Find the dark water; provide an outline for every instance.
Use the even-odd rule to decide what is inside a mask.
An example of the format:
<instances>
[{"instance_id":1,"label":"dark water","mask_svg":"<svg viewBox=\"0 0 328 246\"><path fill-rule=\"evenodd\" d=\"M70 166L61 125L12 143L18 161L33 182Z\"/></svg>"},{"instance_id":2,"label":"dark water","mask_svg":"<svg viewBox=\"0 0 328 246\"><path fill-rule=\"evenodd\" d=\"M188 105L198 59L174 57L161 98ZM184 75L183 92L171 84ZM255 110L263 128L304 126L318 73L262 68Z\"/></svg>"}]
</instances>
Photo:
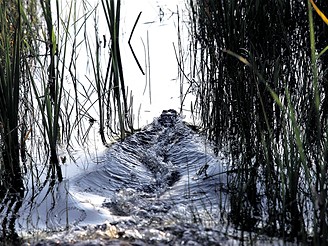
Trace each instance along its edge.
<instances>
[{"instance_id":1,"label":"dark water","mask_svg":"<svg viewBox=\"0 0 328 246\"><path fill-rule=\"evenodd\" d=\"M174 111L166 111L151 124L128 138L123 142L115 144L104 153L97 158L98 162L77 173L70 174L71 178L65 179L62 183L51 186L46 186L38 190L33 189L32 181L16 221L16 230L26 236L32 244L41 239L46 240L73 241L82 240L80 235L86 235L92 230L92 236L99 240L105 235L99 237L95 231L105 233L110 238L171 242L177 235L181 238L189 231L190 236L201 232L201 228L213 227L222 220L228 206L225 188L226 180L224 160L214 156L209 145L205 144L205 140L189 128Z\"/></svg>"}]
</instances>

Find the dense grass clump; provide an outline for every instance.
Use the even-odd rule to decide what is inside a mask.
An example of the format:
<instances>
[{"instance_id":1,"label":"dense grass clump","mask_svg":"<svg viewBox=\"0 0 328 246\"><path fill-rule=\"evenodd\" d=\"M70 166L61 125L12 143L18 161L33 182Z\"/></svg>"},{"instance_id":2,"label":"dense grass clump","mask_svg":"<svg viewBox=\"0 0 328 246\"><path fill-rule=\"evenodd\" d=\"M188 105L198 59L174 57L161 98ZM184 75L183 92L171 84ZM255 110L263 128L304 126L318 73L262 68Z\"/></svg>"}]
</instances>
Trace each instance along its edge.
<instances>
[{"instance_id":1,"label":"dense grass clump","mask_svg":"<svg viewBox=\"0 0 328 246\"><path fill-rule=\"evenodd\" d=\"M0 171L0 185L2 194L6 194L6 188L8 184L14 184L10 187L16 192L22 190L23 186L19 156L20 151L19 146L19 130L21 122L19 118L21 112L19 108L20 107L21 93L21 73L22 75L21 59L23 52L21 37L23 32L21 20L20 3L11 2L9 3L5 1L0 3L0 88L0 150L1 154Z\"/></svg>"},{"instance_id":2,"label":"dense grass clump","mask_svg":"<svg viewBox=\"0 0 328 246\"><path fill-rule=\"evenodd\" d=\"M328 111L327 54L316 55L327 45L327 27L317 15L313 16L310 1L290 1L208 0L206 1L190 1L192 25L194 38L193 47L195 59L193 87L197 90L197 108L209 138L222 148L227 147L232 160L231 167L234 171L231 177L230 189L231 195L231 208L230 219L243 230L259 230L273 236L278 236L287 239L311 240L316 243L327 242L328 238L327 229L327 152L328 142L327 135ZM324 13L328 6L325 1L319 1L318 6Z\"/></svg>"},{"instance_id":3,"label":"dense grass clump","mask_svg":"<svg viewBox=\"0 0 328 246\"><path fill-rule=\"evenodd\" d=\"M104 0L94 6L85 1L72 1L68 2L54 1L31 1L27 2L23 1L4 1L0 3L1 22L0 37L0 131L1 154L0 163L1 186L5 190L13 185L15 190L23 186L22 173L23 166L25 173L34 166L26 167L26 161L44 163L47 171L46 180L59 181L63 179L58 152L59 145L68 150L77 144L84 145L92 127L95 122L99 122L99 132L104 145L118 136L124 138L127 130L133 131L132 108L128 106L128 97L125 88L119 43L120 19L120 1ZM103 15L107 22L109 40L108 45L101 46L98 30L97 15ZM87 64L92 64L92 69L89 73L85 72L78 67L79 59L89 59ZM89 33L85 31L93 24L94 32ZM106 50L107 56L101 56L102 50ZM81 50L85 52L83 57L79 58ZM86 81L80 81L79 76L84 77Z\"/></svg>"},{"instance_id":4,"label":"dense grass clump","mask_svg":"<svg viewBox=\"0 0 328 246\"><path fill-rule=\"evenodd\" d=\"M24 138L27 132L25 119L20 119L26 109L26 104L22 103L27 97L22 93L26 88L23 74L22 57L26 54L22 40L22 37L25 30L23 24L21 16L21 1L1 1L0 4L0 204L0 212L3 216L2 223L2 229L0 235L0 240L6 244L6 238L10 238L15 241L18 238L14 231L14 223L16 214L21 205L25 189L23 181L23 167L20 160L25 161L25 153Z\"/></svg>"},{"instance_id":5,"label":"dense grass clump","mask_svg":"<svg viewBox=\"0 0 328 246\"><path fill-rule=\"evenodd\" d=\"M68 153L76 147L86 147L91 128L95 126L104 144L119 137L123 139L128 131L133 131L132 109L129 105L124 81L119 42L120 16L120 1L104 0L94 5L86 1L32 1L18 0L16 1L0 1L0 208L2 231L0 235L1 241L8 237L10 241L15 235L15 216L21 205L25 190L29 189L26 184L30 182L33 190L40 191L50 183L50 187L64 179L61 166L65 161L66 156L60 156L59 151ZM99 14L106 18L108 43L101 45L97 20ZM85 69L78 64L88 59ZM86 31L90 26L94 27L94 32ZM90 63L92 69L87 70Z\"/></svg>"}]
</instances>

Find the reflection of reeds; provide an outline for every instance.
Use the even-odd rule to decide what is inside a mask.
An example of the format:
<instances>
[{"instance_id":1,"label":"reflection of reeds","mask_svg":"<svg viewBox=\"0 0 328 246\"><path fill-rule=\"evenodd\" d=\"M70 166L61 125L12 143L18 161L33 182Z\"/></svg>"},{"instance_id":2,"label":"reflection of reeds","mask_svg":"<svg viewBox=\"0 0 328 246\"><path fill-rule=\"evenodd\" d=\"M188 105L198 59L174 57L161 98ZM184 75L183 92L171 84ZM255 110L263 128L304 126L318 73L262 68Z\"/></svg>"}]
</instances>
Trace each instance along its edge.
<instances>
[{"instance_id":1,"label":"reflection of reeds","mask_svg":"<svg viewBox=\"0 0 328 246\"><path fill-rule=\"evenodd\" d=\"M313 237L315 243L326 242L328 237L327 230L327 192L326 185L327 159L327 87L325 78L327 61L324 52L319 61L316 56L315 44L322 45L319 41L324 39L325 31L316 37L313 32L320 29L321 24L314 24L310 4L307 18L306 9L299 1L279 1L274 4L270 2L260 3L243 0L209 1L190 1L195 39L194 46L198 62L196 73L201 83L192 85L198 89L197 97L203 123L209 137L220 146L229 145L233 171L237 170L231 180L231 219L243 229L252 231L259 223L266 225L260 229L267 234L303 240Z\"/></svg>"}]
</instances>

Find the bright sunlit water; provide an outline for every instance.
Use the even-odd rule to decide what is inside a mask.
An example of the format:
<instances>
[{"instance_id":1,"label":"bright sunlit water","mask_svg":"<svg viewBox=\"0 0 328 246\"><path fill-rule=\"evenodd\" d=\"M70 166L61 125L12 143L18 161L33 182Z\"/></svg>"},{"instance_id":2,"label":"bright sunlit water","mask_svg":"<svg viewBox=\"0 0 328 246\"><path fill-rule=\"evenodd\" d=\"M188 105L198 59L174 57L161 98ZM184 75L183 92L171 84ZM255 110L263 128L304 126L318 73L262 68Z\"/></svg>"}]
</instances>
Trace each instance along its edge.
<instances>
[{"instance_id":1,"label":"bright sunlit water","mask_svg":"<svg viewBox=\"0 0 328 246\"><path fill-rule=\"evenodd\" d=\"M134 125L137 129L149 123L165 109L172 108L180 112L182 104L182 112L187 121L191 121L190 114L190 104L193 99L192 95L188 93L183 105L181 101L188 88L186 80L179 72L178 60L180 60L187 76L189 63L188 38L188 25L189 17L184 0L161 1L157 0L123 0L121 6L120 39L120 49L125 82L128 94L128 101L133 106L134 118ZM82 17L76 22L76 30L71 26L71 31L76 33L75 38L79 44L77 58L77 78L80 83L87 85L94 83L94 78L91 58L95 56L97 35L101 46L100 50L102 62L102 76L105 77L109 51L109 45L110 36L100 0L90 0L86 4L82 1L77 2L78 17ZM130 44L145 75L140 70L129 46L129 41L133 28L140 13L140 18L131 37ZM62 16L69 15L64 12L69 10L69 5L63 5ZM89 111L92 117L97 118L92 106ZM91 52L85 48L85 43L90 43ZM87 17L86 28L84 29L86 15ZM68 79L67 84L72 83ZM97 25L97 31L94 30Z\"/></svg>"},{"instance_id":2,"label":"bright sunlit water","mask_svg":"<svg viewBox=\"0 0 328 246\"><path fill-rule=\"evenodd\" d=\"M173 108L180 111L181 103L180 93L185 94L187 87L185 84L182 92L179 85L185 81L180 81L178 61L179 49L182 49L184 57L183 63L187 64L188 52L188 32L187 27L189 19L184 0L160 1L154 1L146 0L142 1L124 0L122 8L122 44L123 64L126 64L126 72L125 76L128 85L132 90L135 97L135 109L141 106L140 115L140 124L151 122L153 117L160 114L163 109ZM139 12L142 12L140 19L131 40L131 44L142 67L146 74L145 76L142 75L137 65L127 44L130 34L132 28ZM190 110L190 102L186 101L183 105L185 110ZM178 39L180 34L182 47L179 48ZM177 32L179 27L180 33Z\"/></svg>"}]
</instances>

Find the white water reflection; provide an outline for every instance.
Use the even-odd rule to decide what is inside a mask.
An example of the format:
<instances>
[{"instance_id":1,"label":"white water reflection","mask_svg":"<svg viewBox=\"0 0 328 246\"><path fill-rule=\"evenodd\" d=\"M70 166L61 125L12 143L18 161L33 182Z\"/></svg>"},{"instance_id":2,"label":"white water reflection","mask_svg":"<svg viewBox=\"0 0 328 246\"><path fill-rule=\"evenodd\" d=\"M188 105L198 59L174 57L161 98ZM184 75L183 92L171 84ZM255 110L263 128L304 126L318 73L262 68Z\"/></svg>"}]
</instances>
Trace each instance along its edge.
<instances>
[{"instance_id":1,"label":"white water reflection","mask_svg":"<svg viewBox=\"0 0 328 246\"><path fill-rule=\"evenodd\" d=\"M141 123L150 123L154 116L160 115L161 111L169 108L180 109L180 86L178 66L174 46L175 46L178 53L178 25L180 26L180 34L182 41L182 49L187 50L187 35L183 21L187 19L187 14L185 8L185 1L181 0L169 1L155 1L145 0L141 1L125 0L122 6L122 44L123 63L126 68L125 77L128 85L132 90L135 97L135 109L141 104ZM136 64L128 46L126 45L136 18L139 12L142 12L139 22L135 30L131 43L141 64L145 63L145 56L148 67L143 68L148 76L142 76ZM149 50L144 50L144 45L148 46ZM146 82L147 82L145 94L144 90ZM149 61L146 54L149 53ZM180 19L180 23L178 23L178 16Z\"/></svg>"},{"instance_id":2,"label":"white water reflection","mask_svg":"<svg viewBox=\"0 0 328 246\"><path fill-rule=\"evenodd\" d=\"M128 93L133 95L133 109L135 117L134 126L138 128L152 122L154 117L159 116L163 109L173 108L179 111L181 107L181 94L184 94L187 88L181 88L183 78L179 77L179 69L174 47L178 54L179 50L178 40L180 35L180 42L184 61L184 65L188 63L188 37L187 28L188 14L185 8L185 0L172 0L168 1L162 0L153 1L149 0L123 0L121 5L120 44L125 82L128 89ZM109 50L108 43L110 36L100 0L88 1L88 4L79 3L82 4L77 7L79 16L87 15L92 13L87 21L85 32L80 32L77 36L77 43L89 41L95 48L95 19L98 32L98 37L101 42L101 50L104 70L106 68ZM83 84L89 84L93 79L90 57L83 48L79 48L78 63L78 70L77 79ZM133 27L140 12L142 12L139 20L136 26L130 43L145 74L144 76L138 66L131 51L128 43ZM194 98L189 94L184 103L184 115L190 108L190 101ZM179 25L180 31L178 36L178 27Z\"/></svg>"}]
</instances>

